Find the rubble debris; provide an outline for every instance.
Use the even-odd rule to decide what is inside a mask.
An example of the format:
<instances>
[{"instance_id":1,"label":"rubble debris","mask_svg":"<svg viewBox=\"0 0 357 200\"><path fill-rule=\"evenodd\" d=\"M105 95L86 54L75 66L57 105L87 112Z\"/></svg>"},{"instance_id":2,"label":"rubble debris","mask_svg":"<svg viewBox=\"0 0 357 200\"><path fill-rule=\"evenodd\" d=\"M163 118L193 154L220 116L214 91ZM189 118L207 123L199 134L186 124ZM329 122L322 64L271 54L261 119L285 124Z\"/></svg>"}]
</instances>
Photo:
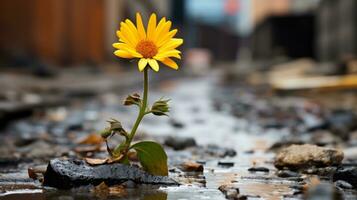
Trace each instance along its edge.
<instances>
[{"instance_id":1,"label":"rubble debris","mask_svg":"<svg viewBox=\"0 0 357 200\"><path fill-rule=\"evenodd\" d=\"M232 200L246 200L247 198L247 196L243 195L240 194L239 188L235 187L232 185L220 185L218 189L224 194L227 199Z\"/></svg>"},{"instance_id":2,"label":"rubble debris","mask_svg":"<svg viewBox=\"0 0 357 200\"><path fill-rule=\"evenodd\" d=\"M342 151L337 149L319 147L315 145L305 144L303 145L292 145L288 147L283 149L279 152L275 158L274 164L276 168L281 169L285 168L294 169L304 169L312 167L325 167L333 165L339 165L343 159L344 155Z\"/></svg>"},{"instance_id":3,"label":"rubble debris","mask_svg":"<svg viewBox=\"0 0 357 200\"><path fill-rule=\"evenodd\" d=\"M338 168L336 172L334 173L333 177L333 181L343 180L344 181L350 184L355 188L357 188L357 167L353 166L351 167L342 167Z\"/></svg>"},{"instance_id":4,"label":"rubble debris","mask_svg":"<svg viewBox=\"0 0 357 200\"><path fill-rule=\"evenodd\" d=\"M331 116L327 119L329 130L330 128L331 132L340 137L346 140L349 138L349 133L357 129L357 114L350 110L346 110L340 109L338 110L334 110L331 114Z\"/></svg>"},{"instance_id":5,"label":"rubble debris","mask_svg":"<svg viewBox=\"0 0 357 200\"><path fill-rule=\"evenodd\" d=\"M85 161L81 160L71 159L67 160L59 159L52 159L49 164L46 171L44 177L44 185L54 187L61 189L68 189L85 185L98 185L104 181L106 185L110 186L123 183L130 180L138 184L169 185L180 185L175 181L169 177L159 176L155 176L147 173L136 167L116 163L104 165L92 166L88 165Z\"/></svg>"},{"instance_id":6,"label":"rubble debris","mask_svg":"<svg viewBox=\"0 0 357 200\"><path fill-rule=\"evenodd\" d=\"M204 168L202 164L199 164L195 162L184 162L184 164L183 162L179 168L183 171L188 172L203 172Z\"/></svg>"},{"instance_id":7,"label":"rubble debris","mask_svg":"<svg viewBox=\"0 0 357 200\"><path fill-rule=\"evenodd\" d=\"M176 120L172 119L171 118L170 123L173 127L177 129L181 129L184 128L184 124Z\"/></svg>"},{"instance_id":8,"label":"rubble debris","mask_svg":"<svg viewBox=\"0 0 357 200\"><path fill-rule=\"evenodd\" d=\"M264 167L252 167L247 169L249 170L247 171L254 172L269 172L270 170L268 168Z\"/></svg>"},{"instance_id":9,"label":"rubble debris","mask_svg":"<svg viewBox=\"0 0 357 200\"><path fill-rule=\"evenodd\" d=\"M234 162L224 161L218 161L218 166L227 167L233 167L234 166Z\"/></svg>"},{"instance_id":10,"label":"rubble debris","mask_svg":"<svg viewBox=\"0 0 357 200\"><path fill-rule=\"evenodd\" d=\"M276 174L278 177L285 178L296 177L300 177L301 175L297 172L292 171L288 170L279 170L279 172L278 170Z\"/></svg>"},{"instance_id":11,"label":"rubble debris","mask_svg":"<svg viewBox=\"0 0 357 200\"><path fill-rule=\"evenodd\" d=\"M341 180L339 180L334 183L334 184L337 188L342 189L351 189L354 187L349 183L348 182Z\"/></svg>"},{"instance_id":12,"label":"rubble debris","mask_svg":"<svg viewBox=\"0 0 357 200\"><path fill-rule=\"evenodd\" d=\"M181 150L185 149L189 147L193 147L196 146L196 142L194 138L190 137L174 137L170 136L166 138L165 139L164 144L168 146L173 148L175 150Z\"/></svg>"},{"instance_id":13,"label":"rubble debris","mask_svg":"<svg viewBox=\"0 0 357 200\"><path fill-rule=\"evenodd\" d=\"M223 158L228 156L229 157L233 157L237 155L236 151L234 149L230 148L223 148L217 145L209 144L211 145L207 145L206 149L205 147L205 152L208 154Z\"/></svg>"}]
</instances>

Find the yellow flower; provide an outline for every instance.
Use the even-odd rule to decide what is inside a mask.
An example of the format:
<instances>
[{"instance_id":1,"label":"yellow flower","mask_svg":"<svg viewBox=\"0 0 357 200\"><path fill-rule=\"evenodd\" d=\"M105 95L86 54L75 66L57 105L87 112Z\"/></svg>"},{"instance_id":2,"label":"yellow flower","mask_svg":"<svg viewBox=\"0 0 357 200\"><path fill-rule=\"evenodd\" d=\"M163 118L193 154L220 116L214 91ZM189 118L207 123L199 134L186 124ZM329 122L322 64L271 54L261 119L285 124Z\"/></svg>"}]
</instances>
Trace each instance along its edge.
<instances>
[{"instance_id":1,"label":"yellow flower","mask_svg":"<svg viewBox=\"0 0 357 200\"><path fill-rule=\"evenodd\" d=\"M117 49L113 54L119 57L130 59L135 58L139 58L138 67L142 72L148 64L155 72L159 71L159 65L157 61L159 61L168 66L174 69L178 69L178 65L171 58L181 59L181 51L175 49L183 43L183 39L173 37L176 35L178 29L170 30L172 23L164 18L161 19L158 24L156 14L151 15L147 26L147 30L145 30L141 16L138 12L136 15L136 26L128 19L120 23L120 30L117 31L117 35L119 39L119 43L114 43L113 47Z\"/></svg>"}]
</instances>

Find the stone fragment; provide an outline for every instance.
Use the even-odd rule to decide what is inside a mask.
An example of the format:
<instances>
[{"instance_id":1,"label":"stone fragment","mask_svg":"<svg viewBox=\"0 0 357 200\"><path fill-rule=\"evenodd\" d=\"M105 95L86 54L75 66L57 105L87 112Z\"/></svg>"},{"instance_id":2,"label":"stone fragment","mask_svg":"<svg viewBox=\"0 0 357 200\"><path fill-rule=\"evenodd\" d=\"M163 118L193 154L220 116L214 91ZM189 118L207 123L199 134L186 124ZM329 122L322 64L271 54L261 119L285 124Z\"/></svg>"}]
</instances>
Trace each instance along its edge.
<instances>
[{"instance_id":1,"label":"stone fragment","mask_svg":"<svg viewBox=\"0 0 357 200\"><path fill-rule=\"evenodd\" d=\"M44 180L43 185L48 186L55 187L61 189L68 189L85 185L98 185L103 182L107 185L110 186L123 183L128 181L132 181L138 184L168 185L178 185L178 183L168 177L162 176L155 176L147 173L138 168L127 165L116 163L103 165L91 166L82 160L70 159L68 160L54 159L50 161L44 176Z\"/></svg>"},{"instance_id":2,"label":"stone fragment","mask_svg":"<svg viewBox=\"0 0 357 200\"><path fill-rule=\"evenodd\" d=\"M264 167L252 167L248 169L248 171L253 172L269 172L270 170L268 168Z\"/></svg>"},{"instance_id":3,"label":"stone fragment","mask_svg":"<svg viewBox=\"0 0 357 200\"><path fill-rule=\"evenodd\" d=\"M350 184L355 188L357 188L357 167L340 167L342 168L338 168L336 172L334 173L333 177L333 181L343 180L344 181Z\"/></svg>"},{"instance_id":4,"label":"stone fragment","mask_svg":"<svg viewBox=\"0 0 357 200\"><path fill-rule=\"evenodd\" d=\"M193 147L196 146L196 142L194 138L188 137L174 137L170 136L165 139L164 144L170 147L171 147L175 150L181 150L185 149L189 147Z\"/></svg>"},{"instance_id":5,"label":"stone fragment","mask_svg":"<svg viewBox=\"0 0 357 200\"><path fill-rule=\"evenodd\" d=\"M319 147L315 145L306 144L302 145L292 145L286 148L284 148L279 152L275 158L274 165L279 169L287 168L292 169L304 169L312 167L325 167L335 165L339 165L343 159L344 155L342 151L340 150L329 148Z\"/></svg>"},{"instance_id":6,"label":"stone fragment","mask_svg":"<svg viewBox=\"0 0 357 200\"><path fill-rule=\"evenodd\" d=\"M180 169L186 172L203 172L204 168L202 164L200 164L193 162L185 162L181 164Z\"/></svg>"}]
</instances>

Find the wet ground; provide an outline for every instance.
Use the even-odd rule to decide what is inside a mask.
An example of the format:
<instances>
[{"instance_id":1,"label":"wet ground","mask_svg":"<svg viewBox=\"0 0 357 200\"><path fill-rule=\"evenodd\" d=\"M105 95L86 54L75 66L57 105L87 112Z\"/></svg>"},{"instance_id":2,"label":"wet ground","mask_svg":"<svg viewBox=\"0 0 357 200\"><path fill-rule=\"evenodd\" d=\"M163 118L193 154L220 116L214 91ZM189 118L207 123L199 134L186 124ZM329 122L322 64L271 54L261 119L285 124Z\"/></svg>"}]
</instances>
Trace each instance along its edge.
<instances>
[{"instance_id":1,"label":"wet ground","mask_svg":"<svg viewBox=\"0 0 357 200\"><path fill-rule=\"evenodd\" d=\"M152 116L145 118L139 129L137 139L153 139L165 144L169 159L170 176L182 184L178 186L159 187L149 186L140 186L129 184L124 187L115 187L111 188L85 187L64 191L43 187L41 183L41 175L50 159L57 157L81 158L86 157L106 157L104 145L88 139L88 135L93 134L105 127L107 118L115 118L121 121L123 125L129 128L137 115L135 108L128 108L120 105L127 91L137 91L129 86L121 91L105 91L95 96L82 99L72 98L69 104L36 110L30 117L12 122L1 132L0 161L0 199L129 199L153 199L157 200L174 199L226 199L225 195L218 188L223 185L239 189L240 199L303 199L306 192L316 199L325 199L321 193L308 190L319 183L325 183L328 188L334 184L328 176L316 175L317 173L299 173L282 177L277 175L279 170L274 167L274 157L279 148L287 144L311 143L325 146L342 148L346 154L342 165L357 166L357 137L354 125L353 116L348 118L349 111L354 112L355 96L353 92L327 94L301 93L297 95L278 95L265 86L255 86L249 85L241 79L231 80L227 83L222 75L214 74L206 77L177 78L157 81L151 88L150 99L154 100L164 96L172 99L170 117L162 117ZM327 193L331 200L336 192L344 199L355 199L357 194L355 189L333 187L331 194ZM204 166L204 172L186 172L182 166L185 161L195 162ZM335 114L336 109L342 110L343 119ZM191 143L184 140L196 141L191 145L183 145ZM334 125L335 120L341 123ZM185 142L177 144L181 139ZM171 147L178 145L176 150Z\"/></svg>"}]
</instances>

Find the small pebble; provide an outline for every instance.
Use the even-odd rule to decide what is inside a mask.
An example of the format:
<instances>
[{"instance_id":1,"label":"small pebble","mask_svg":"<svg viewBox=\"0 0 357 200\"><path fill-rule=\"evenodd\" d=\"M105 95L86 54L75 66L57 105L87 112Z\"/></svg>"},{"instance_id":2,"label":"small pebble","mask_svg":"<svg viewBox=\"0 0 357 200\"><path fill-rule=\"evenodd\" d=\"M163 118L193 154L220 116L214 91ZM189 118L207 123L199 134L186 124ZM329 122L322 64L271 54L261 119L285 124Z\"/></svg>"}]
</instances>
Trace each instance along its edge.
<instances>
[{"instance_id":1,"label":"small pebble","mask_svg":"<svg viewBox=\"0 0 357 200\"><path fill-rule=\"evenodd\" d=\"M339 180L334 183L337 188L346 189L351 189L354 187L349 183L348 182L341 180Z\"/></svg>"},{"instance_id":2,"label":"small pebble","mask_svg":"<svg viewBox=\"0 0 357 200\"><path fill-rule=\"evenodd\" d=\"M228 167L233 167L234 166L234 162L230 162L220 161L218 163L219 166Z\"/></svg>"},{"instance_id":3,"label":"small pebble","mask_svg":"<svg viewBox=\"0 0 357 200\"><path fill-rule=\"evenodd\" d=\"M248 169L248 171L253 172L269 172L270 170L268 168L264 167L252 167Z\"/></svg>"},{"instance_id":4,"label":"small pebble","mask_svg":"<svg viewBox=\"0 0 357 200\"><path fill-rule=\"evenodd\" d=\"M182 164L181 163L180 169L186 172L203 172L204 168L202 164L197 163L193 162L186 162Z\"/></svg>"},{"instance_id":5,"label":"small pebble","mask_svg":"<svg viewBox=\"0 0 357 200\"><path fill-rule=\"evenodd\" d=\"M282 178L295 177L300 177L300 174L296 172L288 170L280 170L277 172L277 176Z\"/></svg>"}]
</instances>

